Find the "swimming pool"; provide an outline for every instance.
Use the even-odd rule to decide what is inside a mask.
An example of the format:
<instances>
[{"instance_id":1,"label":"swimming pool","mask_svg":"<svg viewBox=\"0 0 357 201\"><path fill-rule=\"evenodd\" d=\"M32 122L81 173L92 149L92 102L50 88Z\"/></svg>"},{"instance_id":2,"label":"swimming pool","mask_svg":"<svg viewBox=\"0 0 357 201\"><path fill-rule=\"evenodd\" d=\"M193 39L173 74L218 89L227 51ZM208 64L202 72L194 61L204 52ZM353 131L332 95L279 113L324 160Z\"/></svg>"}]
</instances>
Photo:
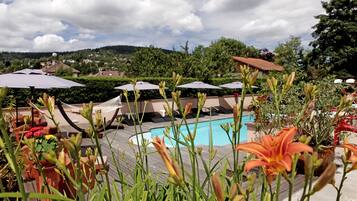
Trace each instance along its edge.
<instances>
[{"instance_id":1,"label":"swimming pool","mask_svg":"<svg viewBox=\"0 0 357 201\"><path fill-rule=\"evenodd\" d=\"M226 118L222 119L200 122L198 123L197 130L197 134L195 140L195 145L209 145L209 141L210 129L212 129L212 133L213 143L216 146L221 146L225 145L230 144L229 138L226 133L221 127L222 124L232 123L234 118ZM245 115L242 119L242 123L241 134L240 138L241 142L247 141L248 133L246 123L254 122L254 115ZM165 127L158 128L153 128L148 132L144 134L145 139L149 140L156 136L163 137L165 131ZM186 126L182 126L180 129L182 134L180 137L181 139L188 134ZM168 137L164 137L165 142L168 147L172 147L175 142L171 141ZM195 124L188 124L190 131L193 132ZM173 137L172 129L170 129L170 136ZM133 137L132 141L134 142L136 141ZM230 130L230 136L232 133L231 128Z\"/></svg>"}]
</instances>

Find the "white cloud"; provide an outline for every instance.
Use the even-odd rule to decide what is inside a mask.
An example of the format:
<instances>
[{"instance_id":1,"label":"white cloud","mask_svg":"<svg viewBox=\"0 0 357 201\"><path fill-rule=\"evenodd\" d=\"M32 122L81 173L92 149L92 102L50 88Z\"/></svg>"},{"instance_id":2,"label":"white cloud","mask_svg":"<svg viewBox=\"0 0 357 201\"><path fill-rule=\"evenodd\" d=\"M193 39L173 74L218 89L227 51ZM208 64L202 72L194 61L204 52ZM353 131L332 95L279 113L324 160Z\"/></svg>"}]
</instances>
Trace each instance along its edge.
<instances>
[{"instance_id":1,"label":"white cloud","mask_svg":"<svg viewBox=\"0 0 357 201\"><path fill-rule=\"evenodd\" d=\"M44 51L49 50L67 50L96 47L100 45L108 45L125 44L134 45L141 44L145 45L152 44L166 48L170 48L178 43L188 40L195 44L206 44L222 36L235 38L263 47L270 47L286 39L291 35L306 36L312 32L311 28L317 21L312 17L322 12L320 1L301 0L158 0L38 0L29 2L28 0L0 0L0 50Z\"/></svg>"},{"instance_id":2,"label":"white cloud","mask_svg":"<svg viewBox=\"0 0 357 201\"><path fill-rule=\"evenodd\" d=\"M80 40L76 39L71 39L67 41L62 37L55 34L45 34L47 35L38 36L34 38L33 43L33 50L38 51L63 51L76 49L79 47L83 47L83 44Z\"/></svg>"}]
</instances>

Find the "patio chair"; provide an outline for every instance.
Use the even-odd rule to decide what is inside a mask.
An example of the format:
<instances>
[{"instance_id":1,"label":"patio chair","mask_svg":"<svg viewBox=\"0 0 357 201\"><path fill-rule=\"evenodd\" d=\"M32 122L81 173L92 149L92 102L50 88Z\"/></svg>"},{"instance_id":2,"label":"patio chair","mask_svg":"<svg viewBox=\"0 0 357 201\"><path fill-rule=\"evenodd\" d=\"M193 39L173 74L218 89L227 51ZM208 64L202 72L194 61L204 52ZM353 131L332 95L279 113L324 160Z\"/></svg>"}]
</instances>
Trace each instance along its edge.
<instances>
[{"instance_id":1,"label":"patio chair","mask_svg":"<svg viewBox=\"0 0 357 201\"><path fill-rule=\"evenodd\" d=\"M202 114L206 115L210 116L208 115L214 116L219 115L219 113L216 109L215 107L203 107L201 113L202 111Z\"/></svg>"},{"instance_id":2,"label":"patio chair","mask_svg":"<svg viewBox=\"0 0 357 201\"><path fill-rule=\"evenodd\" d=\"M157 112L152 112L148 114L149 117L151 121L155 123L166 122L171 121L171 118L165 115L163 115Z\"/></svg>"},{"instance_id":3,"label":"patio chair","mask_svg":"<svg viewBox=\"0 0 357 201\"><path fill-rule=\"evenodd\" d=\"M215 111L219 112L217 113L225 114L229 114L233 113L233 109L228 109L221 106L216 106L214 107L213 107Z\"/></svg>"}]
</instances>

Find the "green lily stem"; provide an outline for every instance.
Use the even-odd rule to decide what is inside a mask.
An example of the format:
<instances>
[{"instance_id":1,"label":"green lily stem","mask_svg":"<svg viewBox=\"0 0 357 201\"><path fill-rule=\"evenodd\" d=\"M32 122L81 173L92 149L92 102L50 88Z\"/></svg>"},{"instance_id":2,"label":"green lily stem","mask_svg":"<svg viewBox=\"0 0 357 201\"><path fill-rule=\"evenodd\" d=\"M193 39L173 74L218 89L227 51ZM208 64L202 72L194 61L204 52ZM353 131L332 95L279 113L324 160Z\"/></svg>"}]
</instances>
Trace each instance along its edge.
<instances>
[{"instance_id":1,"label":"green lily stem","mask_svg":"<svg viewBox=\"0 0 357 201\"><path fill-rule=\"evenodd\" d=\"M5 141L5 146L6 144L5 151L8 155L9 154L12 165L13 164L19 188L20 192L21 192L22 200L27 200L27 195L25 190L23 181L22 177L21 172L18 165L17 164L15 155L13 145L10 139L10 137L7 131L5 121L3 117L1 105L0 107L0 129L3 137ZM0 101L0 105L2 104Z\"/></svg>"},{"instance_id":2,"label":"green lily stem","mask_svg":"<svg viewBox=\"0 0 357 201\"><path fill-rule=\"evenodd\" d=\"M279 174L277 178L275 194L276 196L275 195L276 201L280 200L279 199L280 190L281 182L281 174Z\"/></svg>"},{"instance_id":3,"label":"green lily stem","mask_svg":"<svg viewBox=\"0 0 357 201\"><path fill-rule=\"evenodd\" d=\"M130 113L130 118L133 119L135 136L137 143L138 153L140 161L139 159L139 165L142 167L144 167L144 162L142 154L141 147L139 141L139 137L136 124L136 121L132 113L131 106L130 108L130 103L128 97L129 96L125 96L127 105L128 105L129 115ZM144 179L143 176L142 177L142 179ZM140 174L142 175L144 174Z\"/></svg>"},{"instance_id":4,"label":"green lily stem","mask_svg":"<svg viewBox=\"0 0 357 201\"><path fill-rule=\"evenodd\" d=\"M342 191L341 193L343 187L344 181L348 178L346 177L348 170L347 172L348 163L345 161L343 162L344 166L342 176L341 181L338 188L337 189L337 194L336 201L340 201L340 200L342 193Z\"/></svg>"},{"instance_id":5,"label":"green lily stem","mask_svg":"<svg viewBox=\"0 0 357 201\"><path fill-rule=\"evenodd\" d=\"M99 142L98 135L98 133L93 122L93 119L90 119L89 124L90 122L91 130L92 128L94 138L98 152L98 153L100 157L101 162L104 166L105 163L102 151L101 146ZM109 198L107 199L111 200L112 195L111 194L111 190L109 178L107 171L105 173L107 188L108 186L108 194Z\"/></svg>"},{"instance_id":6,"label":"green lily stem","mask_svg":"<svg viewBox=\"0 0 357 201\"><path fill-rule=\"evenodd\" d=\"M309 201L312 194L310 193L312 188L313 179L314 173L314 168L311 174L309 180L309 184L308 191L309 193L305 196L307 197L307 201Z\"/></svg>"},{"instance_id":7,"label":"green lily stem","mask_svg":"<svg viewBox=\"0 0 357 201\"><path fill-rule=\"evenodd\" d=\"M239 125L235 125L235 132L237 132L237 138L234 138L234 142L233 153L237 153L233 155L234 159L234 173L235 171L234 178L235 178L237 183L239 183L240 179L239 172L240 172L238 164L239 156L239 152L240 151L236 150L236 146L240 143L240 138L242 123L243 111L244 103L246 92L246 87L243 87L241 96L240 105L240 111L238 124ZM247 86L245 82L243 86ZM238 126L238 129L237 127Z\"/></svg>"}]
</instances>

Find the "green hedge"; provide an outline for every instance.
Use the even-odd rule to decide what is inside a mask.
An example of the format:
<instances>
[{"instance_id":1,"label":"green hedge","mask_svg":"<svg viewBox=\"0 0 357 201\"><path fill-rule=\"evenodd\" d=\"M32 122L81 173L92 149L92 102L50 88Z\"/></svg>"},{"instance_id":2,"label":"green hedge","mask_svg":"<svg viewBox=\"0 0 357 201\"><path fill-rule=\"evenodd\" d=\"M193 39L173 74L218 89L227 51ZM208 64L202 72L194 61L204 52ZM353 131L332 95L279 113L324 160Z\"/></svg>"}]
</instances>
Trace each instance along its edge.
<instances>
[{"instance_id":1,"label":"green hedge","mask_svg":"<svg viewBox=\"0 0 357 201\"><path fill-rule=\"evenodd\" d=\"M52 95L67 103L84 103L92 101L95 102L102 102L110 99L119 95L122 92L119 90L115 90L114 87L117 86L127 84L131 82L133 78L93 77L80 77L76 78L70 77L65 78L86 85L86 87L73 88L69 89L52 89L47 91L45 90L35 90L35 98L39 97L43 92L47 92ZM25 89L17 89L16 91L10 88L9 93L8 101L4 104L8 104L10 102L11 96L15 97L15 95L19 101L17 105L22 106L26 105L26 100L30 98L30 91ZM145 77L141 78L136 78L137 80L146 81L154 84L158 84L162 81L166 81L168 88L172 87L171 86L172 82L170 77ZM236 78L216 78L212 79L203 81L214 85L218 85L231 82L239 80ZM149 99L153 99L162 98L157 90L150 91L142 91L141 99L145 100ZM225 90L201 90L209 95L217 95L219 96L224 95L231 94L235 91L231 90L223 89ZM182 96L185 97L195 96L198 90L186 89L182 89ZM198 80L195 78L184 78L182 83L187 83L192 82Z\"/></svg>"}]
</instances>

